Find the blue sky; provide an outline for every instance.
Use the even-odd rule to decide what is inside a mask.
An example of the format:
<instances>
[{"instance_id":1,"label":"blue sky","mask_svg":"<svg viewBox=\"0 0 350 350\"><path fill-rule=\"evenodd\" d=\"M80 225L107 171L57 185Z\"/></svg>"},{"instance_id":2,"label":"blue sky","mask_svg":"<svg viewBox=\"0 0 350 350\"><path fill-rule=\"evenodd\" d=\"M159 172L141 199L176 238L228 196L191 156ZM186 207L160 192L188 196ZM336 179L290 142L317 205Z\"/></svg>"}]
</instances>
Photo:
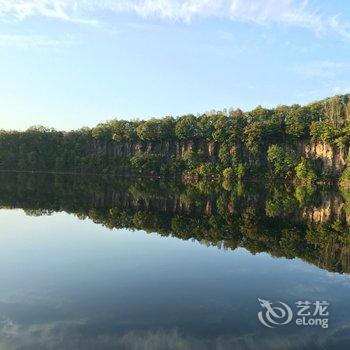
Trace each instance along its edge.
<instances>
[{"instance_id":1,"label":"blue sky","mask_svg":"<svg viewBox=\"0 0 350 350\"><path fill-rule=\"evenodd\" d=\"M23 129L38 124L67 130L96 124L115 117L123 119L156 117L202 112L213 109L234 108L250 109L258 105L273 106L278 104L305 103L332 95L350 92L350 1L265 0L140 0L136 1L100 0L0 0L0 129Z\"/></svg>"}]
</instances>

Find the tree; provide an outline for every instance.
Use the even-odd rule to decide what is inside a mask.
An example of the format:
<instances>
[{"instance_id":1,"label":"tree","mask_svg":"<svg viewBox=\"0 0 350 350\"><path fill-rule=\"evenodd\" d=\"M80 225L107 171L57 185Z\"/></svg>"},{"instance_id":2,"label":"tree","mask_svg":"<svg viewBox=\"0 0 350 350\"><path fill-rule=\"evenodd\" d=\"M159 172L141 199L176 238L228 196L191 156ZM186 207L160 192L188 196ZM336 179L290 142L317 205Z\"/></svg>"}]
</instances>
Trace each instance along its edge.
<instances>
[{"instance_id":1,"label":"tree","mask_svg":"<svg viewBox=\"0 0 350 350\"><path fill-rule=\"evenodd\" d=\"M157 119L153 118L144 122L141 122L139 126L135 129L138 136L141 140L150 141L154 141L168 139L174 137L174 131L175 123L173 118L169 117L166 117L162 119Z\"/></svg>"},{"instance_id":2,"label":"tree","mask_svg":"<svg viewBox=\"0 0 350 350\"><path fill-rule=\"evenodd\" d=\"M294 169L295 165L295 161L294 156L290 151L280 146L276 145L272 145L268 147L267 158L272 167L274 174L278 176L286 178L292 176Z\"/></svg>"},{"instance_id":3,"label":"tree","mask_svg":"<svg viewBox=\"0 0 350 350\"><path fill-rule=\"evenodd\" d=\"M226 168L223 171L223 176L225 180L232 180L233 178L234 172L232 168L230 167Z\"/></svg>"},{"instance_id":4,"label":"tree","mask_svg":"<svg viewBox=\"0 0 350 350\"><path fill-rule=\"evenodd\" d=\"M341 175L341 180L346 181L350 181L350 167L346 167L348 168L345 168Z\"/></svg>"},{"instance_id":5,"label":"tree","mask_svg":"<svg viewBox=\"0 0 350 350\"><path fill-rule=\"evenodd\" d=\"M156 173L159 168L160 168L161 164L161 160L160 156L152 154L137 154L130 158L130 163L133 168L140 172L149 173Z\"/></svg>"},{"instance_id":6,"label":"tree","mask_svg":"<svg viewBox=\"0 0 350 350\"><path fill-rule=\"evenodd\" d=\"M231 111L229 115L225 115L219 114L215 120L214 126L214 130L212 136L214 140L220 143L226 143L232 145L240 141L241 141L244 128L247 124L247 118L245 114L239 109Z\"/></svg>"},{"instance_id":7,"label":"tree","mask_svg":"<svg viewBox=\"0 0 350 350\"><path fill-rule=\"evenodd\" d=\"M239 180L243 179L246 173L246 167L243 163L239 163L236 169L236 173L237 177Z\"/></svg>"},{"instance_id":8,"label":"tree","mask_svg":"<svg viewBox=\"0 0 350 350\"><path fill-rule=\"evenodd\" d=\"M219 151L218 155L221 163L223 167L229 167L231 164L231 158L230 149L228 143L222 143L219 149Z\"/></svg>"},{"instance_id":9,"label":"tree","mask_svg":"<svg viewBox=\"0 0 350 350\"><path fill-rule=\"evenodd\" d=\"M314 181L317 177L317 175L314 169L313 165L313 161L309 158L305 158L303 157L295 169L297 177L302 180Z\"/></svg>"},{"instance_id":10,"label":"tree","mask_svg":"<svg viewBox=\"0 0 350 350\"><path fill-rule=\"evenodd\" d=\"M307 137L311 120L310 115L311 115L310 111L306 108L298 105L293 105L290 109L286 116L285 122L286 128L286 134L290 136L295 139L299 139L302 138Z\"/></svg>"},{"instance_id":11,"label":"tree","mask_svg":"<svg viewBox=\"0 0 350 350\"><path fill-rule=\"evenodd\" d=\"M108 127L110 128L112 135L112 139L117 142L131 141L137 139L137 136L136 129L140 123L140 122L136 120L132 121L129 121L114 119L109 122L108 123Z\"/></svg>"},{"instance_id":12,"label":"tree","mask_svg":"<svg viewBox=\"0 0 350 350\"><path fill-rule=\"evenodd\" d=\"M182 158L186 165L189 170L193 170L197 168L204 160L203 154L200 152L195 152L191 150L190 150L186 152L185 153Z\"/></svg>"},{"instance_id":13,"label":"tree","mask_svg":"<svg viewBox=\"0 0 350 350\"><path fill-rule=\"evenodd\" d=\"M211 115L204 114L197 118L197 124L198 132L199 136L207 141L211 141L213 138L213 133L215 129L215 124L218 117L219 116L215 114Z\"/></svg>"},{"instance_id":14,"label":"tree","mask_svg":"<svg viewBox=\"0 0 350 350\"><path fill-rule=\"evenodd\" d=\"M194 115L186 115L181 117L176 120L175 133L177 138L181 140L189 140L197 138L200 136L200 131L197 124L197 121Z\"/></svg>"},{"instance_id":15,"label":"tree","mask_svg":"<svg viewBox=\"0 0 350 350\"><path fill-rule=\"evenodd\" d=\"M342 136L340 128L335 125L331 120L328 119L324 121L314 121L311 125L311 127L310 134L313 141L318 141L327 142L331 144L336 143L337 138ZM341 140L337 140L340 142L341 144ZM345 134L344 136L349 136Z\"/></svg>"},{"instance_id":16,"label":"tree","mask_svg":"<svg viewBox=\"0 0 350 350\"><path fill-rule=\"evenodd\" d=\"M257 155L261 149L263 144L264 134L264 127L263 122L259 121L255 121L245 126L243 136L245 144L248 149L253 155Z\"/></svg>"},{"instance_id":17,"label":"tree","mask_svg":"<svg viewBox=\"0 0 350 350\"><path fill-rule=\"evenodd\" d=\"M106 124L101 123L92 129L92 137L96 139L107 140L113 139L112 138L112 132L110 127Z\"/></svg>"}]
</instances>

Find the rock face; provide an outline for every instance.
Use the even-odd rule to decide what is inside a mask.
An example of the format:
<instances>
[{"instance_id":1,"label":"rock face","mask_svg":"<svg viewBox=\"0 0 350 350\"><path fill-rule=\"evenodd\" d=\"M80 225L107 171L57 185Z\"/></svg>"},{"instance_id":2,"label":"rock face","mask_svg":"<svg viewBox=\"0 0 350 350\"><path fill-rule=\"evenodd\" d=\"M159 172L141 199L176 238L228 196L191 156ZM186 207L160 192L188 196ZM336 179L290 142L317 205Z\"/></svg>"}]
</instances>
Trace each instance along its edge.
<instances>
[{"instance_id":1,"label":"rock face","mask_svg":"<svg viewBox=\"0 0 350 350\"><path fill-rule=\"evenodd\" d=\"M89 154L101 154L106 155L110 158L117 157L124 157L128 158L140 153L151 154L157 154L162 155L169 159L173 157L179 158L184 156L186 152L193 151L198 152L198 151L202 152L204 156L213 161L217 160L217 144L214 142L208 142L191 140L187 141L163 140L159 141L127 142L120 142L108 141L94 140L87 145L86 152Z\"/></svg>"},{"instance_id":2,"label":"rock face","mask_svg":"<svg viewBox=\"0 0 350 350\"><path fill-rule=\"evenodd\" d=\"M137 154L153 154L162 155L165 159L169 160L173 158L182 158L188 151L201 152L208 161L214 162L218 160L218 153L219 145L214 142L199 141L191 140L182 142L171 140L167 140L148 142L119 142L95 140L86 145L86 154L98 154L107 156L109 159L120 158L130 158ZM295 146L296 156L303 157L313 157L316 161L316 165L319 171L332 176L339 176L347 165L347 160L350 150L349 148L340 149L332 146L326 143L312 143L305 141L299 141ZM264 150L258 155L254 156L241 144L233 148L230 153L239 153L244 161L251 165L262 166L266 166L266 156Z\"/></svg>"},{"instance_id":3,"label":"rock face","mask_svg":"<svg viewBox=\"0 0 350 350\"><path fill-rule=\"evenodd\" d=\"M180 141L173 139L168 140L116 142L112 141L94 140L89 141L85 149L86 155L93 155L95 154L107 156L109 160L120 158L130 158L137 154L150 154L161 155L165 161L182 157L188 152L199 152L205 157L206 161L215 162L218 160L219 144L212 141L198 140L194 139L192 140ZM305 140L296 142L293 148L298 157L310 157L316 160L316 166L318 171L327 175L336 177L339 176L347 165L347 161L350 151L349 147L340 149L329 144L320 142L314 143L309 140ZM324 100L321 103L309 105L315 106L321 115L332 120L337 126L342 127L345 123L350 122L350 94L346 95L335 96ZM263 168L267 166L266 153L267 149L262 148L259 154L254 155L241 143L231 146L230 155L236 153L242 161L254 167L261 167Z\"/></svg>"},{"instance_id":4,"label":"rock face","mask_svg":"<svg viewBox=\"0 0 350 350\"><path fill-rule=\"evenodd\" d=\"M330 145L326 143L306 143L301 142L297 147L299 151L299 155L309 157L316 159L316 165L318 166L318 170L327 174L335 176L339 175L343 171L347 164L346 160L348 156L349 152L349 148L343 149L339 149Z\"/></svg>"}]
</instances>

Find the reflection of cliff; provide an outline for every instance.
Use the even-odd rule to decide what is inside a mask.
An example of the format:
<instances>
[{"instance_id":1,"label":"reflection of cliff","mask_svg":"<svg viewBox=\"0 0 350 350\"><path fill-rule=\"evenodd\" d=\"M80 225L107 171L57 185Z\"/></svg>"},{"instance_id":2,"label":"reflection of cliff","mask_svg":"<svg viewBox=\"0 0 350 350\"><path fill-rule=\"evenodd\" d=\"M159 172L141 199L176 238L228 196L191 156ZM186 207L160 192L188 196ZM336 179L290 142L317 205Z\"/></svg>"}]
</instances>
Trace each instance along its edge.
<instances>
[{"instance_id":1,"label":"reflection of cliff","mask_svg":"<svg viewBox=\"0 0 350 350\"><path fill-rule=\"evenodd\" d=\"M340 194L336 192L324 192L319 195L318 203L312 203L307 207L303 209L302 214L303 218L307 221L311 223L324 223L336 221L345 222L349 222L350 218L349 214L346 210L346 206L344 198Z\"/></svg>"},{"instance_id":2,"label":"reflection of cliff","mask_svg":"<svg viewBox=\"0 0 350 350\"><path fill-rule=\"evenodd\" d=\"M122 179L106 180L96 177L37 175L0 175L0 207L22 208L30 215L43 215L58 211L76 214L81 219L88 218L109 228L143 229L147 232L155 232L165 236L171 235L183 239L195 239L203 243L231 249L241 246L252 252L267 252L272 255L290 258L299 257L325 269L342 272L350 272L350 248L349 213L345 195L338 192L321 190L313 187L284 187L266 188L250 184L249 186L239 183L229 191L224 190L220 184L200 183L195 187L173 182L128 182Z\"/></svg>"}]
</instances>

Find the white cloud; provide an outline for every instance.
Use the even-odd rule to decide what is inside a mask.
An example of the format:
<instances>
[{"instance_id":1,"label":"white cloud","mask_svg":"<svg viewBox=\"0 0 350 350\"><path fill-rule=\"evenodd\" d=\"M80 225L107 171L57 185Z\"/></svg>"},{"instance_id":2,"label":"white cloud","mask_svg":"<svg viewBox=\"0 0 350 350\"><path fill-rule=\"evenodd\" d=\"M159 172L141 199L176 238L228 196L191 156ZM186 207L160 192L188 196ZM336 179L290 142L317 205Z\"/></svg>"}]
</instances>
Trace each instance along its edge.
<instances>
[{"instance_id":1,"label":"white cloud","mask_svg":"<svg viewBox=\"0 0 350 350\"><path fill-rule=\"evenodd\" d=\"M344 38L348 40L350 40L350 25L347 23L343 23L339 18L339 16L334 16L329 19L329 24L332 29Z\"/></svg>"},{"instance_id":2,"label":"white cloud","mask_svg":"<svg viewBox=\"0 0 350 350\"><path fill-rule=\"evenodd\" d=\"M350 31L349 24L341 20L339 16L332 14L326 15L316 8L312 7L308 0L178 0L59 0L0 0L0 17L12 17L22 20L30 16L39 15L56 19L96 25L98 21L97 12L104 11L117 13L122 12L129 12L134 13L144 18L156 18L164 20L181 21L188 23L198 18L214 17L225 18L235 21L244 22L251 22L260 25L279 24L310 29L317 33L333 31L345 39L350 40Z\"/></svg>"},{"instance_id":3,"label":"white cloud","mask_svg":"<svg viewBox=\"0 0 350 350\"><path fill-rule=\"evenodd\" d=\"M330 88L332 94L348 94L350 90L350 83L348 82L337 82L337 85L334 86Z\"/></svg>"},{"instance_id":4,"label":"white cloud","mask_svg":"<svg viewBox=\"0 0 350 350\"><path fill-rule=\"evenodd\" d=\"M231 5L230 18L242 21L251 21L260 24L279 23L294 26L298 26L312 29L318 32L324 29L324 24L321 16L317 10L311 10L308 6L308 1L300 1L286 0L282 1L270 0L264 2L262 1L249 1L233 0Z\"/></svg>"},{"instance_id":5,"label":"white cloud","mask_svg":"<svg viewBox=\"0 0 350 350\"><path fill-rule=\"evenodd\" d=\"M331 78L336 76L341 73L344 73L345 71L349 71L350 65L345 62L326 60L316 60L318 61L313 61L299 64L292 68L292 70L306 77L317 78Z\"/></svg>"},{"instance_id":6,"label":"white cloud","mask_svg":"<svg viewBox=\"0 0 350 350\"><path fill-rule=\"evenodd\" d=\"M10 0L0 0L0 14L3 16L9 14L21 19L38 14L48 17L50 17L68 20L69 16L66 11L69 10L72 4L64 0L31 0L27 1L17 0L12 1Z\"/></svg>"},{"instance_id":7,"label":"white cloud","mask_svg":"<svg viewBox=\"0 0 350 350\"><path fill-rule=\"evenodd\" d=\"M0 34L0 47L7 47L12 46L10 47L25 48L55 48L53 49L64 47L68 47L72 46L75 41L72 36L66 36L62 38L56 39L50 38L44 35L33 35L11 34Z\"/></svg>"},{"instance_id":8,"label":"white cloud","mask_svg":"<svg viewBox=\"0 0 350 350\"><path fill-rule=\"evenodd\" d=\"M12 16L20 20L36 15L40 15L45 17L86 24L97 24L97 20L76 16L76 12L81 8L77 1L61 0L0 0L0 17ZM80 4L87 4L89 3L84 1Z\"/></svg>"}]
</instances>

